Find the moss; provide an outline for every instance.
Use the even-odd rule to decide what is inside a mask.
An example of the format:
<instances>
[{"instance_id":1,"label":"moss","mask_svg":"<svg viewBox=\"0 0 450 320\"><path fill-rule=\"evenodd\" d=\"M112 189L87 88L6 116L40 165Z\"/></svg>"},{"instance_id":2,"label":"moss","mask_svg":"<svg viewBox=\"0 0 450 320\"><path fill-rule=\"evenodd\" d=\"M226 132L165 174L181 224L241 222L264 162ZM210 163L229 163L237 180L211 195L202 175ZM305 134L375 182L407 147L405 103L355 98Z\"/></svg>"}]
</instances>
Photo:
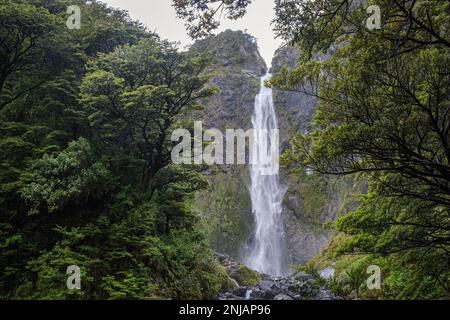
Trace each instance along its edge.
<instances>
[{"instance_id":1,"label":"moss","mask_svg":"<svg viewBox=\"0 0 450 320\"><path fill-rule=\"evenodd\" d=\"M230 276L231 277L237 281L239 285L244 286L252 286L258 283L262 279L260 274L257 272L243 265L241 265L238 270L234 271Z\"/></svg>"},{"instance_id":2,"label":"moss","mask_svg":"<svg viewBox=\"0 0 450 320\"><path fill-rule=\"evenodd\" d=\"M320 220L321 216L325 211L325 206L327 202L327 183L326 178L320 175L315 175L309 176L305 175L302 180L303 180L300 185L300 193L304 200L305 209L306 217L312 224L320 226L321 222Z\"/></svg>"},{"instance_id":3,"label":"moss","mask_svg":"<svg viewBox=\"0 0 450 320\"><path fill-rule=\"evenodd\" d=\"M200 222L204 233L212 248L218 252L226 253L233 257L237 257L242 246L251 232L251 228L253 224L253 216L251 210L251 203L248 191L242 187L247 184L246 168L231 173L215 172L211 178L211 188L198 193L197 194L195 205L200 218Z\"/></svg>"},{"instance_id":4,"label":"moss","mask_svg":"<svg viewBox=\"0 0 450 320\"><path fill-rule=\"evenodd\" d=\"M203 295L200 299L214 299L219 292L230 291L234 290L237 287L229 277L226 269L222 266L218 264L215 264L211 271L213 271L208 273L201 276L202 280L201 283Z\"/></svg>"},{"instance_id":5,"label":"moss","mask_svg":"<svg viewBox=\"0 0 450 320\"><path fill-rule=\"evenodd\" d=\"M223 268L223 273L221 273L223 276L222 286L220 290L222 292L231 292L235 290L238 286L237 282L229 276L227 270L224 268L226 267L221 266L222 270Z\"/></svg>"}]
</instances>

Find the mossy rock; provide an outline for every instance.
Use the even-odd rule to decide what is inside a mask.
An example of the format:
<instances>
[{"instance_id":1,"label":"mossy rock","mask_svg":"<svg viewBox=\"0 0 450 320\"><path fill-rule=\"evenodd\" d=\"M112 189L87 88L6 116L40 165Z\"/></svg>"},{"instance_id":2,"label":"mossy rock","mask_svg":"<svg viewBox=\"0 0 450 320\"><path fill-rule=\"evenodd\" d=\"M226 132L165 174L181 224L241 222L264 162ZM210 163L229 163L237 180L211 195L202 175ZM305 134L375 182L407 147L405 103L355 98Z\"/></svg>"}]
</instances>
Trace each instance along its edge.
<instances>
[{"instance_id":1,"label":"mossy rock","mask_svg":"<svg viewBox=\"0 0 450 320\"><path fill-rule=\"evenodd\" d=\"M221 285L220 292L231 292L237 288L238 287L234 279L233 279L229 277L228 272L225 267L221 265L217 265L218 275L218 277L220 280Z\"/></svg>"},{"instance_id":2,"label":"mossy rock","mask_svg":"<svg viewBox=\"0 0 450 320\"><path fill-rule=\"evenodd\" d=\"M233 271L230 275L230 277L236 280L240 286L252 286L258 283L262 279L261 275L257 272L247 267L248 266L241 265L237 270Z\"/></svg>"}]
</instances>

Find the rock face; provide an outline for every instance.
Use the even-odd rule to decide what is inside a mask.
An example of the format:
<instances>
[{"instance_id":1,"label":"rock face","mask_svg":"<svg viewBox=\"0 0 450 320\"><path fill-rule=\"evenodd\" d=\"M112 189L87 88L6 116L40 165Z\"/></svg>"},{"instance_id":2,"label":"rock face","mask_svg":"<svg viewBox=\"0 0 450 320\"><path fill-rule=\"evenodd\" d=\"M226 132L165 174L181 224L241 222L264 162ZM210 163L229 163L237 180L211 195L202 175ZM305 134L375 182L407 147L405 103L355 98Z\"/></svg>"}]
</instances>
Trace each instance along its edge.
<instances>
[{"instance_id":1,"label":"rock face","mask_svg":"<svg viewBox=\"0 0 450 320\"><path fill-rule=\"evenodd\" d=\"M193 49L203 52L208 51L211 57L211 66L208 71L212 76L211 83L219 88L220 93L204 101L205 108L196 115L196 119L201 119L204 123L204 128L217 128L223 133L228 129L241 129L246 130L251 128L251 119L254 109L254 99L259 90L260 77L267 72L267 67L259 53L255 38L240 31L232 31L228 30L220 34L194 43ZM217 251L226 253L238 259L242 249L251 233L253 222L250 197L248 190L249 176L248 167L244 165L222 165L207 168L205 172L209 177L211 184L211 188L198 194L196 201L208 238L213 247Z\"/></svg>"},{"instance_id":2,"label":"rock face","mask_svg":"<svg viewBox=\"0 0 450 320\"><path fill-rule=\"evenodd\" d=\"M292 136L290 132L299 130L304 133L311 131L311 124L318 101L314 96L302 93L290 91L280 91L274 90L274 100L277 107L278 107L280 127L283 130L281 139L285 145ZM272 61L271 73L276 74L284 66L291 68L295 67L299 57L298 51L294 48L289 46L286 46L277 50ZM312 88L306 86L307 91Z\"/></svg>"},{"instance_id":3,"label":"rock face","mask_svg":"<svg viewBox=\"0 0 450 320\"><path fill-rule=\"evenodd\" d=\"M255 38L241 31L234 31L228 30L217 35L198 41L194 44L193 49L202 52L209 52L211 59L211 66L208 71L212 77L211 83L219 88L219 94L211 97L205 103L206 107L201 115L207 126L216 128L221 130L238 128L245 129L251 128L251 119L254 109L254 99L259 90L260 77L267 72L267 67L262 57L260 56Z\"/></svg>"},{"instance_id":4,"label":"rock face","mask_svg":"<svg viewBox=\"0 0 450 320\"><path fill-rule=\"evenodd\" d=\"M283 206L283 213L288 250L290 254L290 263L295 264L304 264L321 250L329 240L330 232L322 227L323 223L335 220L336 214L332 207L328 210L321 208L315 212L310 212L308 202L316 202L316 199L306 198L301 189L306 184L305 177L282 167L281 174L281 180L286 190ZM317 104L317 99L313 96L298 92L274 90L274 101L277 108L282 150L289 147L289 141L295 132L299 130L303 133L311 132L311 123ZM299 57L298 51L292 47L287 46L277 50L273 59L271 72L275 74L284 66L294 68ZM320 207L320 202L314 205Z\"/></svg>"}]
</instances>

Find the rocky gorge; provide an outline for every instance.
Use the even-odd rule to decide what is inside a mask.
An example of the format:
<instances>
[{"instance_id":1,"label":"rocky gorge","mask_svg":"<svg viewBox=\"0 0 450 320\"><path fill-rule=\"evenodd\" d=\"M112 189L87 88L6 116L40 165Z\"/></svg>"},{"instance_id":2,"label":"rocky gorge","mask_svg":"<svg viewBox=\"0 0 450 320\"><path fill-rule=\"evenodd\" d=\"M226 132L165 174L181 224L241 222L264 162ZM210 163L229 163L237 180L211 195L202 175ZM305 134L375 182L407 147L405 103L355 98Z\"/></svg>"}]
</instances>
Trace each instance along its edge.
<instances>
[{"instance_id":1,"label":"rocky gorge","mask_svg":"<svg viewBox=\"0 0 450 320\"><path fill-rule=\"evenodd\" d=\"M280 179L284 194L282 214L287 247L288 261L290 265L304 264L321 251L327 244L333 233L325 226L333 222L342 211L354 205L354 193L364 187L349 179L331 178L301 170L281 167ZM212 63L209 71L212 75L211 84L219 88L219 93L205 101L205 108L196 114L197 119L201 118L207 127L221 130L230 129L239 129L248 130L251 126L251 117L254 107L254 99L259 90L260 79L269 69L259 53L256 39L240 31L226 31L220 34L197 42L192 49L210 53ZM246 165L222 165L213 167L207 167L204 171L211 183L211 187L197 195L196 201L210 244L215 251L229 255L237 260L241 260L245 250L252 241L251 231L255 222L253 217L249 192L249 171ZM274 102L280 133L281 154L290 147L290 140L296 131L308 132L317 103L316 99L303 93L282 91L274 89ZM298 53L295 48L286 46L276 51L270 72L277 73L283 66L294 67L298 58Z\"/></svg>"}]
</instances>

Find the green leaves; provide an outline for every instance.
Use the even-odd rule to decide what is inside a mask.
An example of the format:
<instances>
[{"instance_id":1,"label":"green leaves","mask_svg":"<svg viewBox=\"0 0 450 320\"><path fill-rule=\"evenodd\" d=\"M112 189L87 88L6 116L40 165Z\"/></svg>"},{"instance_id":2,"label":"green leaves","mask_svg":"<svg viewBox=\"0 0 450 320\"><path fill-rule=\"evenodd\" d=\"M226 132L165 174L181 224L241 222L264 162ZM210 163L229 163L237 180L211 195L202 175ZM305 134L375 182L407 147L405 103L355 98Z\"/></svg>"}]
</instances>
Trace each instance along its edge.
<instances>
[{"instance_id":1,"label":"green leaves","mask_svg":"<svg viewBox=\"0 0 450 320\"><path fill-rule=\"evenodd\" d=\"M304 0L280 4L277 8L276 28L279 34L299 48L301 55L297 67L291 70L284 68L272 83L276 87L305 91L320 98L314 122L315 130L307 136L298 135L293 141L291 150L285 157L286 162L309 167L321 173L338 175L358 173L369 182L369 193L360 199L360 207L337 220L337 229L351 236L334 249L336 253L363 254L388 257L393 279L408 274L412 279L401 290L393 289L387 296L437 297L449 294L448 286L442 284L448 281L449 240L450 182L450 109L449 105L450 89L450 55L448 1L396 1L356 2L340 0L314 1ZM380 31L365 28L366 6L374 3L381 8L382 24ZM442 257L431 267L428 263L426 256Z\"/></svg>"},{"instance_id":2,"label":"green leaves","mask_svg":"<svg viewBox=\"0 0 450 320\"><path fill-rule=\"evenodd\" d=\"M206 56L179 51L176 45L159 39L157 35L146 32L140 23L131 20L126 12L110 8L102 2L82 0L8 0L0 5L0 187L0 297L19 299L126 299L179 298L213 298L226 280L222 271L217 268L201 234L196 230L197 216L192 210L193 192L208 185L202 175L186 168L168 167L171 145L170 130L203 99L216 91L205 85L208 80L204 73L208 62ZM82 12L81 30L70 30L65 27L66 11L68 5L80 5ZM81 268L81 290L68 290L66 269L71 264Z\"/></svg>"},{"instance_id":3,"label":"green leaves","mask_svg":"<svg viewBox=\"0 0 450 320\"><path fill-rule=\"evenodd\" d=\"M226 18L235 20L243 16L246 12L246 8L251 2L251 0L173 0L173 5L179 18L186 20L187 29L190 36L195 39L204 37L211 34L213 30L217 29L220 24L220 20L217 16L224 11Z\"/></svg>"},{"instance_id":4,"label":"green leaves","mask_svg":"<svg viewBox=\"0 0 450 320\"><path fill-rule=\"evenodd\" d=\"M21 195L28 205L30 214L37 213L41 210L48 210L49 213L64 209L69 205L82 204L92 198L101 199L107 192L113 188L113 179L103 163L94 160L90 145L85 139L82 138L77 141L72 142L67 149L54 156L50 156L46 155L35 163L30 174L24 177L24 186L21 191Z\"/></svg>"},{"instance_id":5,"label":"green leaves","mask_svg":"<svg viewBox=\"0 0 450 320\"><path fill-rule=\"evenodd\" d=\"M207 79L203 74L207 64L204 56L178 52L174 44L154 39L146 39L133 46L123 46L106 55L101 55L97 61L91 64L91 72L85 77L81 86L81 100L87 111L91 124L106 147L116 154L124 155L134 164L140 162L143 171L142 184L143 192L150 194L154 191L153 180L157 172L169 164L172 145L170 134L176 122L182 119L182 115L197 107L200 100L214 93L214 89L206 86Z\"/></svg>"}]
</instances>

